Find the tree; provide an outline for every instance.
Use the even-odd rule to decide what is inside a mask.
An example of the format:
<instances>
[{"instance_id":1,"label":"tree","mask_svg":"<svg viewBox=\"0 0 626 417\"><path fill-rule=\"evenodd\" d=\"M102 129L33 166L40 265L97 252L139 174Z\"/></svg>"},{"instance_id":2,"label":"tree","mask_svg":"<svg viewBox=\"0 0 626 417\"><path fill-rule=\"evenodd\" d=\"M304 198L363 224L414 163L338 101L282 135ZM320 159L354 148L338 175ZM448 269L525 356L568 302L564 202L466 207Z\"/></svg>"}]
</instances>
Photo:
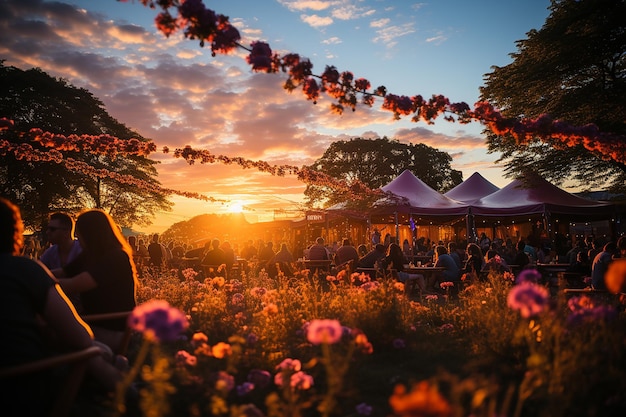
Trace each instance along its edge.
<instances>
[{"instance_id":1,"label":"tree","mask_svg":"<svg viewBox=\"0 0 626 417\"><path fill-rule=\"evenodd\" d=\"M409 170L432 188L441 192L445 192L462 182L462 173L451 168L450 164L452 160L450 155L420 143L416 144L407 144L384 137L376 139L355 138L350 140L333 142L321 157L308 168L316 171L323 172L332 177L344 181L349 184L359 181L372 189L377 189L389 183L405 170ZM341 202L352 202L346 192L320 184L309 184L304 192L309 205L323 205L328 206ZM365 204L369 202L365 200L359 204Z\"/></svg>"},{"instance_id":2,"label":"tree","mask_svg":"<svg viewBox=\"0 0 626 417\"><path fill-rule=\"evenodd\" d=\"M527 39L517 41L517 52L511 54L513 62L503 67L495 67L485 77L485 86L481 88L481 98L500 108L504 116L516 118L536 118L544 114L569 124L583 125L593 123L602 130L622 135L626 134L626 83L626 25L623 17L626 13L626 3L622 0L552 0L550 15L541 29L528 32ZM573 179L579 185L587 187L605 186L624 193L626 186L626 167L623 154L615 160L591 151L580 145L564 146L562 142L536 138L527 142L516 140L511 134L499 135L487 131L488 151L503 153L498 162L504 162L506 172L514 176L531 168L547 179L558 184L567 179Z\"/></svg>"},{"instance_id":3,"label":"tree","mask_svg":"<svg viewBox=\"0 0 626 417\"><path fill-rule=\"evenodd\" d=\"M19 157L15 153L7 152L3 155L3 163L0 169L0 193L20 205L26 225L36 229L44 223L50 212L60 210L74 213L86 208L100 208L108 212L122 226L149 224L154 213L158 210L169 210L171 206L166 193L159 191L155 161L138 155L101 154L65 149L63 144L56 150L62 152L63 158L69 158L87 164L95 170L101 169L142 180L155 186L152 190L118 182L113 178L106 178L70 170L65 166L52 161L40 161ZM140 141L148 141L117 121L106 112L103 103L86 90L74 87L64 80L51 77L39 69L23 70L13 67L6 67L0 61L0 115L14 121L15 129L4 133L3 139L45 153L50 152L39 143L31 141L29 135L23 133L35 128L58 134L104 135L125 139L135 138Z\"/></svg>"}]
</instances>

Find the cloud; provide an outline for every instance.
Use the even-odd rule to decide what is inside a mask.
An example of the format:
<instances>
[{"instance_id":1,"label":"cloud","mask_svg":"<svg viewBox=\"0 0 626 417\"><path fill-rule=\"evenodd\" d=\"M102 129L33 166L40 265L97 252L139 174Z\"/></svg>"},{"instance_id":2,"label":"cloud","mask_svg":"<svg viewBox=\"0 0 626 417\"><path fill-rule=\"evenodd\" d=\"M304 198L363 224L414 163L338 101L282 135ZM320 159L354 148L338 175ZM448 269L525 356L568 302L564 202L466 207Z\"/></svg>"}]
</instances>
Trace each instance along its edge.
<instances>
[{"instance_id":1,"label":"cloud","mask_svg":"<svg viewBox=\"0 0 626 417\"><path fill-rule=\"evenodd\" d=\"M316 15L308 15L302 14L300 17L302 21L315 28L327 26L331 25L333 23L333 19L329 17L323 17Z\"/></svg>"},{"instance_id":2,"label":"cloud","mask_svg":"<svg viewBox=\"0 0 626 417\"><path fill-rule=\"evenodd\" d=\"M342 43L342 40L339 38L335 36L331 37L322 41L323 44L327 44L329 45L334 44L338 44Z\"/></svg>"},{"instance_id":3,"label":"cloud","mask_svg":"<svg viewBox=\"0 0 626 417\"><path fill-rule=\"evenodd\" d=\"M436 36L427 38L426 41L426 42L436 44L434 45L439 45L446 41L448 38L445 36L441 34Z\"/></svg>"},{"instance_id":4,"label":"cloud","mask_svg":"<svg viewBox=\"0 0 626 417\"><path fill-rule=\"evenodd\" d=\"M292 11L297 11L310 10L321 11L329 8L333 2L329 1L313 0L279 0L279 3L285 6Z\"/></svg>"},{"instance_id":5,"label":"cloud","mask_svg":"<svg viewBox=\"0 0 626 417\"><path fill-rule=\"evenodd\" d=\"M390 20L389 18L383 18L370 22L370 27L381 28L389 24Z\"/></svg>"},{"instance_id":6,"label":"cloud","mask_svg":"<svg viewBox=\"0 0 626 417\"><path fill-rule=\"evenodd\" d=\"M391 48L397 44L397 39L415 32L414 24L412 23L406 23L402 25L396 25L384 27L377 31L377 36L373 40L375 43L380 42L384 44L389 48Z\"/></svg>"}]
</instances>

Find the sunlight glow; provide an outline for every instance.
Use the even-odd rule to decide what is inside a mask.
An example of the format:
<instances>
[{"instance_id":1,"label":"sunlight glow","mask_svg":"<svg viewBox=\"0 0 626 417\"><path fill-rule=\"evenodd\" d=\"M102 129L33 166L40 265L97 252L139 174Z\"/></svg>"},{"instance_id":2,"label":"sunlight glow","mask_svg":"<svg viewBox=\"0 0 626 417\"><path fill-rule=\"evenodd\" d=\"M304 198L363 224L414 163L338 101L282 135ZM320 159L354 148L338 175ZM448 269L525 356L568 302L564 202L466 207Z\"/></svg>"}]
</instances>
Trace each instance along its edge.
<instances>
[{"instance_id":1,"label":"sunlight glow","mask_svg":"<svg viewBox=\"0 0 626 417\"><path fill-rule=\"evenodd\" d=\"M231 202L228 207L228 212L233 213L241 213L243 210L243 205L242 203L238 201L233 201L235 202Z\"/></svg>"}]
</instances>

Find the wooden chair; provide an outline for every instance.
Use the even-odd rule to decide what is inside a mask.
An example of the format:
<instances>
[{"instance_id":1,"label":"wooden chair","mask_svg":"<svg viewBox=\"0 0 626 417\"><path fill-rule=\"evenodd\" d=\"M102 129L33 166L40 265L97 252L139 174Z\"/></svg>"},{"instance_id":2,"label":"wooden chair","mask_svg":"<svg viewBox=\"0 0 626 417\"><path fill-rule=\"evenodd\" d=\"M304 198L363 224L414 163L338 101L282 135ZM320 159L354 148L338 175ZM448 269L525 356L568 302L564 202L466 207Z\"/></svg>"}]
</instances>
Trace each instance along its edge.
<instances>
[{"instance_id":1,"label":"wooden chair","mask_svg":"<svg viewBox=\"0 0 626 417\"><path fill-rule=\"evenodd\" d=\"M86 315L81 316L84 321L88 324L93 325L97 325L97 323L108 320L123 319L127 320L132 313L132 311L124 311L122 312L118 312L98 314ZM126 355L129 343L132 335L132 331L127 324L123 336L117 349L112 349L114 354L115 355Z\"/></svg>"},{"instance_id":2,"label":"wooden chair","mask_svg":"<svg viewBox=\"0 0 626 417\"><path fill-rule=\"evenodd\" d=\"M92 346L82 350L52 357L0 370L0 380L6 380L6 383L11 383L11 379L20 376L29 375L63 366L67 367L68 371L63 382L58 386L62 386L62 391L57 395L52 408L47 416L52 417L63 417L69 415L82 381L87 365L89 359L101 354L101 350L97 346ZM38 401L34 397L33 401Z\"/></svg>"}]
</instances>

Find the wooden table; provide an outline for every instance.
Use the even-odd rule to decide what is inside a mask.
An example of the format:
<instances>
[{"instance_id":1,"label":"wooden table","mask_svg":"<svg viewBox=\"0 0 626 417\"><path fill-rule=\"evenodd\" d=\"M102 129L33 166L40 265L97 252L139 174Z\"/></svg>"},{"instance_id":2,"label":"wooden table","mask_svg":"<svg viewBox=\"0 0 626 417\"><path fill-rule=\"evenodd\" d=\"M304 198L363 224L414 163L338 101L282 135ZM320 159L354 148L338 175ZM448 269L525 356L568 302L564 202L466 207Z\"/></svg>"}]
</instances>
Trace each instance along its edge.
<instances>
[{"instance_id":1,"label":"wooden table","mask_svg":"<svg viewBox=\"0 0 626 417\"><path fill-rule=\"evenodd\" d=\"M333 264L333 260L311 260L305 259L303 260L298 260L297 263L305 269L308 269L314 272L320 270L328 272Z\"/></svg>"},{"instance_id":2,"label":"wooden table","mask_svg":"<svg viewBox=\"0 0 626 417\"><path fill-rule=\"evenodd\" d=\"M444 267L439 267L415 266L413 267L409 267L404 269L404 271L410 274L420 274L424 276L427 291L434 289L435 283L441 274L446 268Z\"/></svg>"}]
</instances>

